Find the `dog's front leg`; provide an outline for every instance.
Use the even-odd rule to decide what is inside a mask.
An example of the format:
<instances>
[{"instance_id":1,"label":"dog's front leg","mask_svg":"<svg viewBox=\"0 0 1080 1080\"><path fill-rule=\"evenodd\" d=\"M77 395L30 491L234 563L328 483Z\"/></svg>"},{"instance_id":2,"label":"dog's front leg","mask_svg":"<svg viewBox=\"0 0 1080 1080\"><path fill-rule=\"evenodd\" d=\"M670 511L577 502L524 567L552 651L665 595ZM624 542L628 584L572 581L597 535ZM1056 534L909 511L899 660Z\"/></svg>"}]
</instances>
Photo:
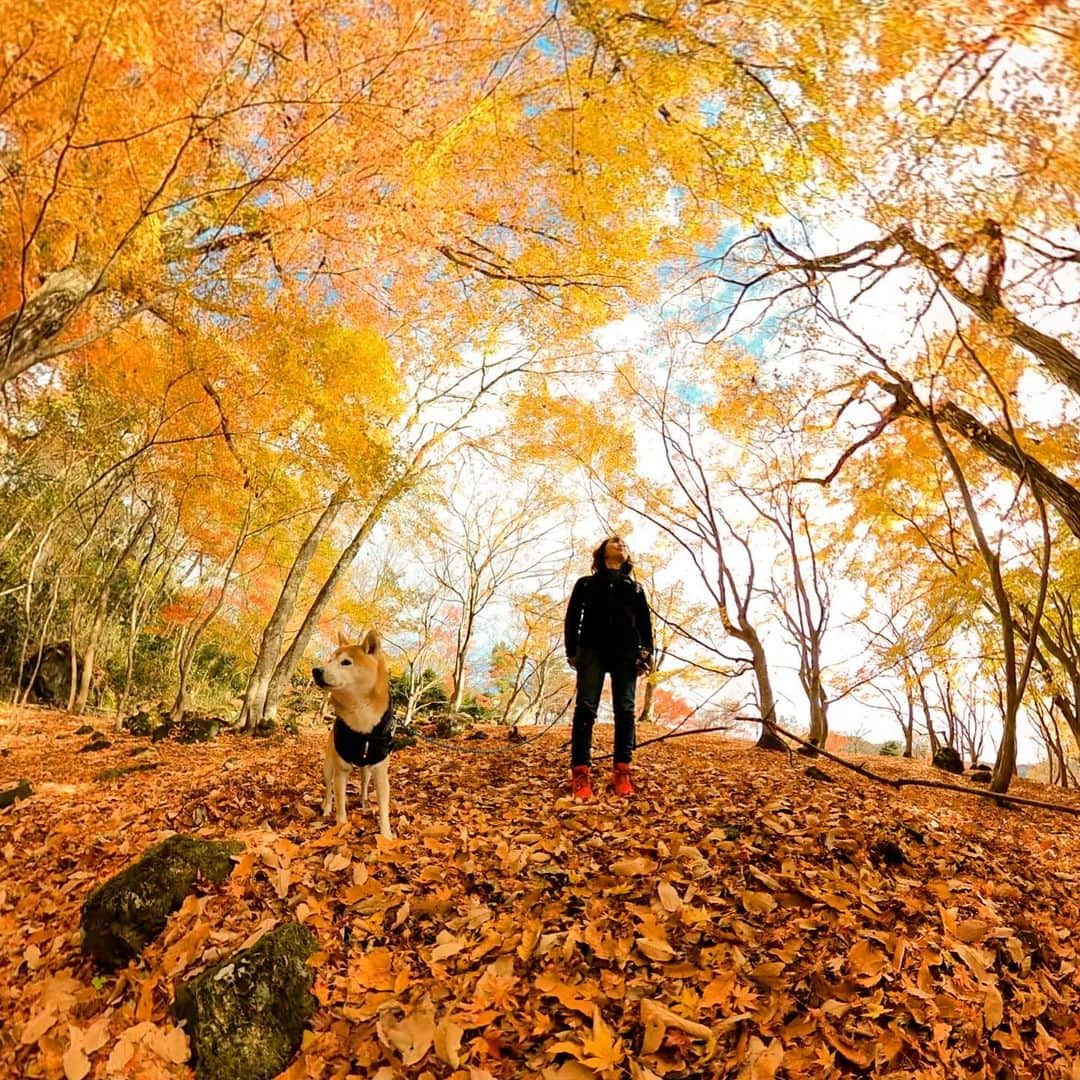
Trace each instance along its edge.
<instances>
[{"instance_id":1,"label":"dog's front leg","mask_svg":"<svg viewBox=\"0 0 1080 1080\"><path fill-rule=\"evenodd\" d=\"M330 818L333 807L334 791L334 777L335 771L332 746L328 744L324 757L324 786L325 790L322 811L323 818Z\"/></svg>"},{"instance_id":2,"label":"dog's front leg","mask_svg":"<svg viewBox=\"0 0 1080 1080\"><path fill-rule=\"evenodd\" d=\"M333 780L334 785L335 819L337 824L344 824L347 820L346 797L346 786L349 768L336 763Z\"/></svg>"},{"instance_id":3,"label":"dog's front leg","mask_svg":"<svg viewBox=\"0 0 1080 1080\"><path fill-rule=\"evenodd\" d=\"M382 836L388 839L393 839L393 834L390 827L389 812L389 782L388 771L389 757L373 767L378 806L379 831Z\"/></svg>"},{"instance_id":4,"label":"dog's front leg","mask_svg":"<svg viewBox=\"0 0 1080 1080\"><path fill-rule=\"evenodd\" d=\"M372 766L363 766L361 769L361 790L360 799L361 811L366 813L368 789L372 770Z\"/></svg>"}]
</instances>

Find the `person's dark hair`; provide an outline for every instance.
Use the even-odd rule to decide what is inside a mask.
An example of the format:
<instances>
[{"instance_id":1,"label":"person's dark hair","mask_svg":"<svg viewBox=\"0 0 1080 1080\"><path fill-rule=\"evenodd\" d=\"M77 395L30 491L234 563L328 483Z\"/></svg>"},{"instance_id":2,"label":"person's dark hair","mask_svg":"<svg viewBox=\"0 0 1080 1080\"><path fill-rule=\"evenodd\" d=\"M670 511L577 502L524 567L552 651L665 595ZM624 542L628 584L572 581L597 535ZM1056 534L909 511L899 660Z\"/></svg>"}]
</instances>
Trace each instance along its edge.
<instances>
[{"instance_id":1,"label":"person's dark hair","mask_svg":"<svg viewBox=\"0 0 1080 1080\"><path fill-rule=\"evenodd\" d=\"M605 568L605 554L606 545L612 540L617 540L622 541L621 537L617 535L612 535L604 539L594 551L592 557L592 572L596 573ZM626 574L630 574L633 569L633 563L628 557L620 567L620 571Z\"/></svg>"}]
</instances>

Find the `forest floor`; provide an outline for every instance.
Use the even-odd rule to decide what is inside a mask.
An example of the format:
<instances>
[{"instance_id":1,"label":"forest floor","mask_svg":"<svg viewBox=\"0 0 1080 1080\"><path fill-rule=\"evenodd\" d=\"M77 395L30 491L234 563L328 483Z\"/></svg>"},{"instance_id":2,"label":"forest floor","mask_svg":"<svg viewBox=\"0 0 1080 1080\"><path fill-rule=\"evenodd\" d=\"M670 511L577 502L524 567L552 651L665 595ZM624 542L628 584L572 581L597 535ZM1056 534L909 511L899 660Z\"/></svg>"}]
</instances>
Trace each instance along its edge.
<instances>
[{"instance_id":1,"label":"forest floor","mask_svg":"<svg viewBox=\"0 0 1080 1080\"><path fill-rule=\"evenodd\" d=\"M640 750L635 762L636 797L622 801L603 789L589 805L569 799L565 727L518 747L493 730L487 740L421 744L396 753L391 765L393 842L375 837L373 810L360 811L356 784L350 784L350 820L340 828L319 818L323 729L261 740L226 734L206 745L151 744L92 717L112 746L85 753L80 717L0 706L0 789L28 778L35 794L0 813L0 1077L190 1077L187 1039L169 1020L174 986L287 918L304 921L318 937L314 991L321 1004L287 1077L559 1078L913 1076L917 1077L1080 1077L1080 818L941 790L884 787L818 758L825 780L807 776L808 760L709 735L669 740ZM80 907L91 888L174 831L245 842L230 880L192 895L138 961L113 974L98 974L80 950ZM859 762L888 776L951 779L919 762L867 757ZM1080 807L1080 796L1017 780L1014 793ZM104 769L153 766L104 780ZM606 750L611 730L600 727L597 751Z\"/></svg>"}]
</instances>

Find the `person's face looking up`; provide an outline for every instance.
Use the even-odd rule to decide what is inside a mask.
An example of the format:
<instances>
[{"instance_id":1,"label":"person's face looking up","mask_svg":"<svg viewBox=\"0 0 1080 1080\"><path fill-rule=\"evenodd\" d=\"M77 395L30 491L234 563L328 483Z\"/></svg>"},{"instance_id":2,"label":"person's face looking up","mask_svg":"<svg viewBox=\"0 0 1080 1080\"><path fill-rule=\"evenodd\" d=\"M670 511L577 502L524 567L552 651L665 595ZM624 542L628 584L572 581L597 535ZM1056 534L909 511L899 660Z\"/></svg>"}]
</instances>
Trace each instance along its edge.
<instances>
[{"instance_id":1,"label":"person's face looking up","mask_svg":"<svg viewBox=\"0 0 1080 1080\"><path fill-rule=\"evenodd\" d=\"M619 569L627 559L628 555L626 547L620 537L609 538L605 543L604 554L604 561L606 566L610 569Z\"/></svg>"}]
</instances>

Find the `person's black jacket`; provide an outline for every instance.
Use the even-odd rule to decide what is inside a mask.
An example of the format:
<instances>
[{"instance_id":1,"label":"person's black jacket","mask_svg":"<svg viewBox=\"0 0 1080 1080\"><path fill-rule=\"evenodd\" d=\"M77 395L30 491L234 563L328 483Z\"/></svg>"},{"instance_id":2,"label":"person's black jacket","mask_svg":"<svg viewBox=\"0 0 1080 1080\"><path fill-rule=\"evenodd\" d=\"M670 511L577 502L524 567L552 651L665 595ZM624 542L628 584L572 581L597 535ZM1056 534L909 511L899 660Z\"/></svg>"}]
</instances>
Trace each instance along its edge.
<instances>
[{"instance_id":1,"label":"person's black jacket","mask_svg":"<svg viewBox=\"0 0 1080 1080\"><path fill-rule=\"evenodd\" d=\"M576 581L568 604L564 625L566 653L569 658L575 657L579 647L595 648L608 660L633 660L643 650L652 653L653 645L650 611L643 588L626 573L605 568Z\"/></svg>"}]
</instances>

